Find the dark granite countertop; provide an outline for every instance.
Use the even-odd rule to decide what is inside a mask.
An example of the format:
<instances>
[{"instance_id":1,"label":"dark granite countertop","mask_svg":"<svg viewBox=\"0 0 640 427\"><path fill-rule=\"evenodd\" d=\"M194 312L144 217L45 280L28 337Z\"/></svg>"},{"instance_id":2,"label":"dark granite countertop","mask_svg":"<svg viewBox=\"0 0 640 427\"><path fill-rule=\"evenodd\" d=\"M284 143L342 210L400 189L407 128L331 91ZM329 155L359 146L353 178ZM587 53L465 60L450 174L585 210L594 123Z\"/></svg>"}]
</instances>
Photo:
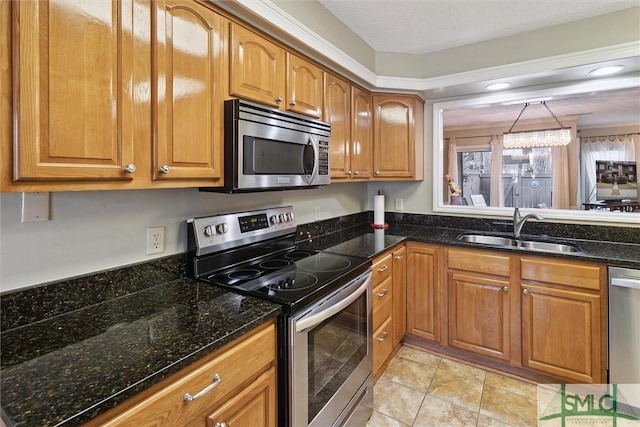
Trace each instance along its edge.
<instances>
[{"instance_id":1,"label":"dark granite countertop","mask_svg":"<svg viewBox=\"0 0 640 427\"><path fill-rule=\"evenodd\" d=\"M402 241L410 241L443 245L495 250L516 253L599 262L617 266L640 267L640 243L624 243L583 239L561 238L545 236L523 235L523 239L572 244L580 248L579 252L554 252L527 250L519 247L506 247L485 245L460 241L458 237L463 234L481 234L510 237L511 233L501 232L478 231L467 229L397 224L390 224L389 228L384 230L384 236L376 238L374 229L367 225L359 226L318 237L309 236L298 244L313 249L336 253L349 254L371 258L391 248Z\"/></svg>"},{"instance_id":2,"label":"dark granite countertop","mask_svg":"<svg viewBox=\"0 0 640 427\"><path fill-rule=\"evenodd\" d=\"M240 296L209 284L184 278L184 258L177 256L53 284L1 295L0 372L3 418L9 426L27 426L78 425L104 412L279 314L280 306L253 298ZM306 225L299 228L298 244L301 248L372 258L406 241L479 248L599 262L621 266L640 267L640 244L634 234L629 243L527 235L522 236L534 240L544 239L577 245L582 251L574 253L553 253L466 243L457 239L460 234L471 233L510 236L507 232L415 224L415 218L407 216L405 222L390 222L390 227L382 232L362 223L362 213L352 219L340 218L334 221L343 228L333 231L324 230L334 224ZM415 216L420 222L425 216Z\"/></svg>"},{"instance_id":3,"label":"dark granite countertop","mask_svg":"<svg viewBox=\"0 0 640 427\"><path fill-rule=\"evenodd\" d=\"M209 284L185 278L177 278L81 308L1 331L1 365L0 374L3 418L8 426L33 426L78 425L91 419L144 390L277 315L281 306L250 297L244 297ZM6 297L9 306L15 303L13 295ZM59 302L69 298L69 294L59 294ZM32 304L36 305L40 302L33 299Z\"/></svg>"}]
</instances>

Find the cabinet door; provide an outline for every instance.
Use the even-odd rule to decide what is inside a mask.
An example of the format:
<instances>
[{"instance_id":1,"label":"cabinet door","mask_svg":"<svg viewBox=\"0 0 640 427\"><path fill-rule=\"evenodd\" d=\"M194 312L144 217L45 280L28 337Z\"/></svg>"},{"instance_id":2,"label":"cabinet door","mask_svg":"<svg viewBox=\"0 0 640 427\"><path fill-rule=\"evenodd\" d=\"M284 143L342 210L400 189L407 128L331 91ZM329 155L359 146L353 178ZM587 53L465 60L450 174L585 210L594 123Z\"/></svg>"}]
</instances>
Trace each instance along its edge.
<instances>
[{"instance_id":1,"label":"cabinet door","mask_svg":"<svg viewBox=\"0 0 640 427\"><path fill-rule=\"evenodd\" d=\"M207 418L206 427L232 426L276 427L276 377L275 368L271 368L250 385L224 404L209 416Z\"/></svg>"},{"instance_id":2,"label":"cabinet door","mask_svg":"<svg viewBox=\"0 0 640 427\"><path fill-rule=\"evenodd\" d=\"M370 93L352 86L351 118L352 122L351 129L351 140L350 163L353 179L367 179L371 177L373 140L372 123L372 97Z\"/></svg>"},{"instance_id":3,"label":"cabinet door","mask_svg":"<svg viewBox=\"0 0 640 427\"><path fill-rule=\"evenodd\" d=\"M326 73L324 93L325 95L323 119L331 124L330 162L331 172L331 179L335 180L348 179L351 173L350 162L351 147L350 122L351 114L350 110L351 102L351 87L349 83L330 73Z\"/></svg>"},{"instance_id":4,"label":"cabinet door","mask_svg":"<svg viewBox=\"0 0 640 427\"><path fill-rule=\"evenodd\" d=\"M305 60L291 53L287 53L287 90L286 109L290 111L307 115L316 118L320 118L322 111L323 93L324 73L320 68Z\"/></svg>"},{"instance_id":5,"label":"cabinet door","mask_svg":"<svg viewBox=\"0 0 640 427\"><path fill-rule=\"evenodd\" d=\"M260 102L277 107L283 102L285 94L286 62L285 51L273 43L235 23L230 23L230 53L231 57L230 70L230 95Z\"/></svg>"},{"instance_id":6,"label":"cabinet door","mask_svg":"<svg viewBox=\"0 0 640 427\"><path fill-rule=\"evenodd\" d=\"M85 1L27 1L13 2L14 106L15 127L14 138L14 181L43 180L131 180L135 175L133 165L125 171L127 164L134 164L133 156L135 107L137 103L148 102L148 92L138 97L135 87L133 61L139 61L148 68L149 60L134 56L135 40L133 36L136 8L133 1L89 0Z\"/></svg>"},{"instance_id":7,"label":"cabinet door","mask_svg":"<svg viewBox=\"0 0 640 427\"><path fill-rule=\"evenodd\" d=\"M477 353L501 359L508 360L510 353L510 324L511 320L508 291L509 281L483 277L475 275L457 272L449 272L448 276L449 340L450 345Z\"/></svg>"},{"instance_id":8,"label":"cabinet door","mask_svg":"<svg viewBox=\"0 0 640 427\"><path fill-rule=\"evenodd\" d=\"M373 165L375 178L413 178L415 166L415 149L416 137L415 116L416 103L414 97L404 97L400 95L373 95L374 107Z\"/></svg>"},{"instance_id":9,"label":"cabinet door","mask_svg":"<svg viewBox=\"0 0 640 427\"><path fill-rule=\"evenodd\" d=\"M222 64L221 47L223 30L221 17L209 9L192 1L182 0L158 0L153 3L155 30L152 39L153 53L153 83L152 97L156 113L153 119L155 137L153 178L161 180L190 178L217 179L221 178L223 128L222 123Z\"/></svg>"},{"instance_id":10,"label":"cabinet door","mask_svg":"<svg viewBox=\"0 0 640 427\"><path fill-rule=\"evenodd\" d=\"M406 332L407 305L406 284L406 268L407 260L405 247L397 248L393 253L393 306L394 340L395 344L399 344Z\"/></svg>"},{"instance_id":11,"label":"cabinet door","mask_svg":"<svg viewBox=\"0 0 640 427\"><path fill-rule=\"evenodd\" d=\"M440 314L439 301L439 276L438 269L440 256L437 248L426 245L410 244L407 247L407 333L436 341L440 340L439 325Z\"/></svg>"},{"instance_id":12,"label":"cabinet door","mask_svg":"<svg viewBox=\"0 0 640 427\"><path fill-rule=\"evenodd\" d=\"M533 285L525 282L522 286L522 343L523 363L526 367L561 378L580 383L606 382L606 377L601 371L601 349L600 296L591 293Z\"/></svg>"}]
</instances>

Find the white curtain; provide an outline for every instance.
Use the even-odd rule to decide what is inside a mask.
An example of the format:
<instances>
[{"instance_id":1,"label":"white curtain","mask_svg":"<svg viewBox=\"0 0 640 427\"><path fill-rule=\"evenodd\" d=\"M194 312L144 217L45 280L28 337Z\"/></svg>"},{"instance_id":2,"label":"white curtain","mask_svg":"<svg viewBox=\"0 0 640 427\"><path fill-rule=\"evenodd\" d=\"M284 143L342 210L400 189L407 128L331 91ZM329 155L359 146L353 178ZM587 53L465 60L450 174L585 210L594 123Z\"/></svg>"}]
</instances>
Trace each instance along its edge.
<instances>
[{"instance_id":1,"label":"white curtain","mask_svg":"<svg viewBox=\"0 0 640 427\"><path fill-rule=\"evenodd\" d=\"M595 200L596 177L595 160L606 160L635 161L640 165L640 153L636 152L635 148L634 135L614 135L612 136L586 137L580 137L580 145L581 169L580 173L583 179L584 186L581 192L582 202L591 202Z\"/></svg>"},{"instance_id":2,"label":"white curtain","mask_svg":"<svg viewBox=\"0 0 640 427\"><path fill-rule=\"evenodd\" d=\"M568 153L567 146L554 146L552 150L552 208L557 209L569 209L569 180L568 157Z\"/></svg>"},{"instance_id":3,"label":"white curtain","mask_svg":"<svg viewBox=\"0 0 640 427\"><path fill-rule=\"evenodd\" d=\"M490 143L491 149L491 172L490 195L490 205L493 206L500 207L504 206L503 179L502 180L503 166L503 151L502 136L493 136Z\"/></svg>"},{"instance_id":4,"label":"white curtain","mask_svg":"<svg viewBox=\"0 0 640 427\"><path fill-rule=\"evenodd\" d=\"M448 151L448 167L447 172L450 177L457 183L461 185L458 175L457 149L455 138L451 137L453 138L449 138ZM451 194L447 186L446 194L450 195Z\"/></svg>"}]
</instances>

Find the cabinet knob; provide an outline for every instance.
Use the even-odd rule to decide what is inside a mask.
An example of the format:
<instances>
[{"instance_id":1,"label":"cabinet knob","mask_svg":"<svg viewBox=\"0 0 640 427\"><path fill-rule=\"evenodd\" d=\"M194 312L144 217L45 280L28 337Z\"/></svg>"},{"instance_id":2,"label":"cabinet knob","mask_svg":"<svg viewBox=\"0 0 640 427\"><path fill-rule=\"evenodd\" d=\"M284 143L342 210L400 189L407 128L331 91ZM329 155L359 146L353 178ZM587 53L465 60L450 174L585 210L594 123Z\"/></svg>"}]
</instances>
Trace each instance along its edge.
<instances>
[{"instance_id":1,"label":"cabinet knob","mask_svg":"<svg viewBox=\"0 0 640 427\"><path fill-rule=\"evenodd\" d=\"M353 175L352 174L352 171L349 170L345 173L349 176Z\"/></svg>"},{"instance_id":2,"label":"cabinet knob","mask_svg":"<svg viewBox=\"0 0 640 427\"><path fill-rule=\"evenodd\" d=\"M136 171L136 166L133 164L128 164L124 167L124 171L128 173L132 173Z\"/></svg>"},{"instance_id":3,"label":"cabinet knob","mask_svg":"<svg viewBox=\"0 0 640 427\"><path fill-rule=\"evenodd\" d=\"M388 289L384 288L383 288L381 292L377 293L378 298L379 297L383 297L388 293Z\"/></svg>"},{"instance_id":4,"label":"cabinet knob","mask_svg":"<svg viewBox=\"0 0 640 427\"><path fill-rule=\"evenodd\" d=\"M354 173L357 177L359 175L359 171L356 170Z\"/></svg>"},{"instance_id":5,"label":"cabinet knob","mask_svg":"<svg viewBox=\"0 0 640 427\"><path fill-rule=\"evenodd\" d=\"M380 175L380 171L375 171L375 175L378 176Z\"/></svg>"},{"instance_id":6,"label":"cabinet knob","mask_svg":"<svg viewBox=\"0 0 640 427\"><path fill-rule=\"evenodd\" d=\"M281 103L283 99L281 96L279 96L274 100L278 103Z\"/></svg>"},{"instance_id":7,"label":"cabinet knob","mask_svg":"<svg viewBox=\"0 0 640 427\"><path fill-rule=\"evenodd\" d=\"M194 395L187 393L184 395L183 400L189 402L200 398L218 386L222 382L221 377L216 373L213 378L213 382L208 386L203 389L199 392Z\"/></svg>"},{"instance_id":8,"label":"cabinet knob","mask_svg":"<svg viewBox=\"0 0 640 427\"><path fill-rule=\"evenodd\" d=\"M522 293L524 294L522 295L528 295L529 293L530 292L526 289L523 289Z\"/></svg>"},{"instance_id":9,"label":"cabinet knob","mask_svg":"<svg viewBox=\"0 0 640 427\"><path fill-rule=\"evenodd\" d=\"M398 255L394 256L394 259L397 260L401 260L402 258L402 256Z\"/></svg>"},{"instance_id":10,"label":"cabinet knob","mask_svg":"<svg viewBox=\"0 0 640 427\"><path fill-rule=\"evenodd\" d=\"M505 293L508 292L508 286L504 286L502 289Z\"/></svg>"},{"instance_id":11,"label":"cabinet knob","mask_svg":"<svg viewBox=\"0 0 640 427\"><path fill-rule=\"evenodd\" d=\"M293 100L290 102L290 106L292 107L295 107L296 103L295 100Z\"/></svg>"},{"instance_id":12,"label":"cabinet knob","mask_svg":"<svg viewBox=\"0 0 640 427\"><path fill-rule=\"evenodd\" d=\"M215 427L228 427L227 423L225 422L219 422L215 424Z\"/></svg>"},{"instance_id":13,"label":"cabinet knob","mask_svg":"<svg viewBox=\"0 0 640 427\"><path fill-rule=\"evenodd\" d=\"M170 171L170 169L168 165L164 165L160 167L159 170L161 173L166 174Z\"/></svg>"}]
</instances>

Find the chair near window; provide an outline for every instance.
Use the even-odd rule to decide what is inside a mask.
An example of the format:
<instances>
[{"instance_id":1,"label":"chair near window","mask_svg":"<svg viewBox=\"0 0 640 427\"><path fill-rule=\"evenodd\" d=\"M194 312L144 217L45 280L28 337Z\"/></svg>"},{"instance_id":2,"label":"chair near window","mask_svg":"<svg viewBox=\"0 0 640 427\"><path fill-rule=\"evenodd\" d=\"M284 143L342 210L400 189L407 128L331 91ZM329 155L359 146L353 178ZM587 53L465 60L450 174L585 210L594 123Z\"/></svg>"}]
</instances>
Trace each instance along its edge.
<instances>
[{"instance_id":1,"label":"chair near window","mask_svg":"<svg viewBox=\"0 0 640 427\"><path fill-rule=\"evenodd\" d=\"M483 195L481 194L472 194L471 196L470 194L471 201L473 206L486 207L487 205Z\"/></svg>"}]
</instances>

